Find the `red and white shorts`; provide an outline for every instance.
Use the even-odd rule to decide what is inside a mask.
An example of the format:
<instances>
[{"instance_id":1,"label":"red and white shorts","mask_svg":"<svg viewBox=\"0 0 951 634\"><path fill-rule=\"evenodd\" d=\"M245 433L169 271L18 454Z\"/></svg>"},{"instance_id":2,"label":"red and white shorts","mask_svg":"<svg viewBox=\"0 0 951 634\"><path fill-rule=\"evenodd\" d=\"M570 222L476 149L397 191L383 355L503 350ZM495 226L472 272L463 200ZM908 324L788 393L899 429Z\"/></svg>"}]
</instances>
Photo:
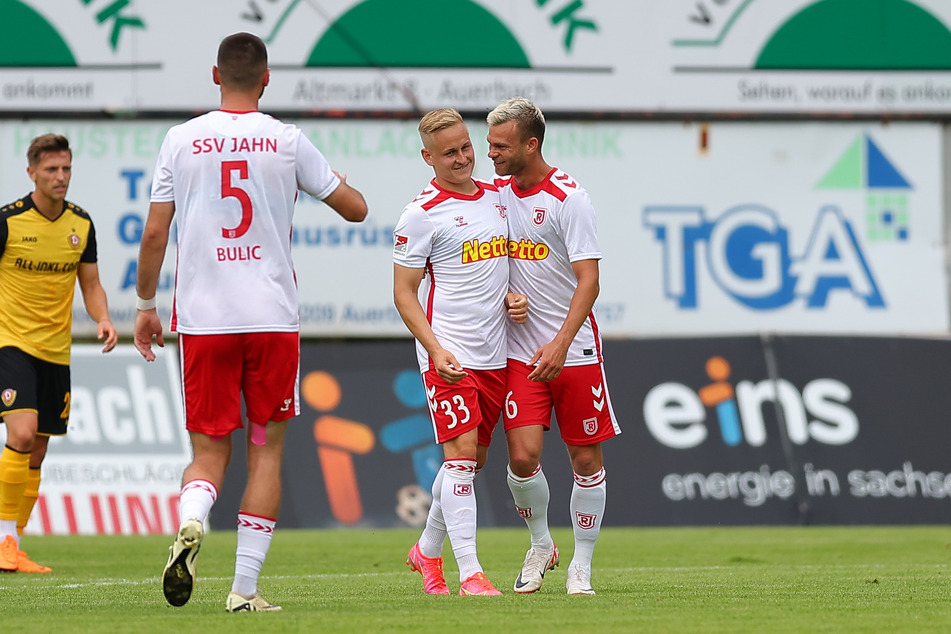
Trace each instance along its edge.
<instances>
[{"instance_id":1,"label":"red and white shorts","mask_svg":"<svg viewBox=\"0 0 951 634\"><path fill-rule=\"evenodd\" d=\"M423 374L423 381L437 442L440 444L457 437L474 428L478 428L478 444L485 446L489 445L495 428L499 421L505 396L506 378L506 368L493 370L476 370L466 369L467 376L457 383L451 384L440 378L435 370L429 370Z\"/></svg>"},{"instance_id":2,"label":"red and white shorts","mask_svg":"<svg viewBox=\"0 0 951 634\"><path fill-rule=\"evenodd\" d=\"M253 424L286 420L299 414L300 341L298 332L264 332L206 335L179 334L186 429L215 437L224 436L242 427L241 398L243 394L247 417Z\"/></svg>"},{"instance_id":3,"label":"red and white shorts","mask_svg":"<svg viewBox=\"0 0 951 634\"><path fill-rule=\"evenodd\" d=\"M527 379L534 367L510 358L507 367L507 396L505 402L504 430L533 425L542 425L546 430L550 429L553 411L562 437L566 444L578 446L592 445L613 437L621 433L613 411L602 363L577 366L565 366L557 378L550 382L538 382Z\"/></svg>"}]
</instances>

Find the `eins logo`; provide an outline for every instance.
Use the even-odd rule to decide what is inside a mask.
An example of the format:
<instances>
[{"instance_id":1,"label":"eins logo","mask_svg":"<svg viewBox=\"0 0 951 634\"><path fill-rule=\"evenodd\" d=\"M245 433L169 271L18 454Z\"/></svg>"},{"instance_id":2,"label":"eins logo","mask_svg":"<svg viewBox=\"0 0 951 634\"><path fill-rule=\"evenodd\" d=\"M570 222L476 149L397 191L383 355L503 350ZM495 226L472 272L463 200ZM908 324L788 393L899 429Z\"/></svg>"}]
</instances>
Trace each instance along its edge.
<instances>
[{"instance_id":1,"label":"eins logo","mask_svg":"<svg viewBox=\"0 0 951 634\"><path fill-rule=\"evenodd\" d=\"M661 444L674 449L689 449L703 444L711 433L718 433L722 442L728 446L737 446L744 442L757 448L767 442L767 428L765 414L778 404L782 411L788 436L793 443L801 446L811 440L828 445L842 445L853 441L860 431L857 415L846 405L852 398L851 388L843 382L830 378L816 378L805 384L801 390L786 379L730 382L732 371L730 363L722 357L715 356L708 359L705 370L712 383L695 387L676 382L667 382L654 386L645 397L643 405L644 418L649 432Z\"/></svg>"}]
</instances>

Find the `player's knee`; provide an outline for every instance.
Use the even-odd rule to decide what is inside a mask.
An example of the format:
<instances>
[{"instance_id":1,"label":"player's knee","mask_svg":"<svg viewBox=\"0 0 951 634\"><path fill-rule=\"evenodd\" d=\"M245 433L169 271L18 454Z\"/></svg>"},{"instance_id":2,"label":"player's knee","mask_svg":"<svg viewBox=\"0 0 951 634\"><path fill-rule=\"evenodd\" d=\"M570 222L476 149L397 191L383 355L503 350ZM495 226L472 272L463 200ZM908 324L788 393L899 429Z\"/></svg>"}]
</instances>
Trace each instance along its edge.
<instances>
[{"instance_id":1,"label":"player's knee","mask_svg":"<svg viewBox=\"0 0 951 634\"><path fill-rule=\"evenodd\" d=\"M602 458L599 452L582 450L574 452L571 456L571 462L573 470L576 474L583 476L588 476L597 473L603 466Z\"/></svg>"},{"instance_id":2,"label":"player's knee","mask_svg":"<svg viewBox=\"0 0 951 634\"><path fill-rule=\"evenodd\" d=\"M539 463L539 456L534 453L522 453L514 454L510 453L510 467L513 473L517 476L523 478L531 476L537 470Z\"/></svg>"},{"instance_id":3,"label":"player's knee","mask_svg":"<svg viewBox=\"0 0 951 634\"><path fill-rule=\"evenodd\" d=\"M32 453L34 445L34 432L27 430L13 428L7 430L7 438L5 443L7 446L20 453Z\"/></svg>"}]
</instances>

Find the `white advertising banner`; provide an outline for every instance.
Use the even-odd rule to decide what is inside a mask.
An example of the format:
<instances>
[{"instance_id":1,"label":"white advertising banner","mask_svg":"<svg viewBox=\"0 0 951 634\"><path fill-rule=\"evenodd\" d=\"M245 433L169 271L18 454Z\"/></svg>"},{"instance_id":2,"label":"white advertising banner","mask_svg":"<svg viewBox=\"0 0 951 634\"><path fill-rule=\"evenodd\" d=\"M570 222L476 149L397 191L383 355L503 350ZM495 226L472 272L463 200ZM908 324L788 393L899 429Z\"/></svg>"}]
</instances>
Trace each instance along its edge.
<instances>
[{"instance_id":1,"label":"white advertising banner","mask_svg":"<svg viewBox=\"0 0 951 634\"><path fill-rule=\"evenodd\" d=\"M687 125L671 123L550 123L543 148L547 160L573 175L589 190L597 210L603 255L599 317L603 334L616 337L738 334L766 330L793 333L929 334L948 331L948 290L945 263L941 127L927 122L878 125L820 123ZM415 121L311 120L298 123L327 157L367 198L370 214L362 224L347 224L319 201L300 197L293 238L304 336L408 336L392 302L392 229L404 205L424 187L433 174L420 157ZM25 150L33 135L53 129L69 135L74 148L73 180L68 198L91 212L97 230L100 272L115 322L125 337L131 333L135 315L135 268L155 157L169 122L52 122L0 123L0 188L11 201L31 191L25 172ZM174 281L174 245L169 246L157 299L167 325ZM469 122L477 158L476 176L492 178L483 122ZM76 293L74 332L85 336L95 332Z\"/></svg>"},{"instance_id":2,"label":"white advertising banner","mask_svg":"<svg viewBox=\"0 0 951 634\"><path fill-rule=\"evenodd\" d=\"M74 345L72 351L69 432L64 436L51 438L42 469L40 495L26 530L30 534L173 534L179 526L178 503L182 472L191 459L190 445L182 418L181 391L177 356L174 345L159 351L155 363L146 363L132 346L119 346L107 354L102 354L100 345ZM6 440L6 426L0 425L0 440Z\"/></svg>"},{"instance_id":3,"label":"white advertising banner","mask_svg":"<svg viewBox=\"0 0 951 634\"><path fill-rule=\"evenodd\" d=\"M7 37L0 58L0 111L164 112L203 109L217 101L210 71L219 39L238 30L256 33L268 43L273 77L268 90L271 109L298 112L418 112L449 104L471 112L491 108L504 98L520 94L531 98L548 111L594 112L950 113L951 101L951 5L945 0L783 0L518 0L402 0L291 0L245 1L221 0L144 2L129 0L10 0L3 5Z\"/></svg>"}]
</instances>

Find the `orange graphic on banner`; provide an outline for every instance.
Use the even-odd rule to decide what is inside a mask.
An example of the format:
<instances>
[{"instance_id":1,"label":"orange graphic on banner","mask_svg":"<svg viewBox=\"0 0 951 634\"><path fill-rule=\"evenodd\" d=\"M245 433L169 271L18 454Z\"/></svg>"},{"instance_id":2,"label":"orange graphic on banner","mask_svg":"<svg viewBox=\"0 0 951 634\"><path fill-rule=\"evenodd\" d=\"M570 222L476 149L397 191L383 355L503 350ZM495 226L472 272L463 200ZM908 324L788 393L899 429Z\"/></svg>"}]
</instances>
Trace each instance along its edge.
<instances>
[{"instance_id":1,"label":"orange graphic on banner","mask_svg":"<svg viewBox=\"0 0 951 634\"><path fill-rule=\"evenodd\" d=\"M363 424L331 415L323 415L316 420L314 426L314 436L318 446L317 451L332 513L338 521L349 524L357 523L364 514L352 454L368 454L375 446L375 438L371 428ZM342 395L338 381L328 372L316 371L307 374L302 381L301 390L305 402L318 411L331 411L339 405Z\"/></svg>"}]
</instances>

